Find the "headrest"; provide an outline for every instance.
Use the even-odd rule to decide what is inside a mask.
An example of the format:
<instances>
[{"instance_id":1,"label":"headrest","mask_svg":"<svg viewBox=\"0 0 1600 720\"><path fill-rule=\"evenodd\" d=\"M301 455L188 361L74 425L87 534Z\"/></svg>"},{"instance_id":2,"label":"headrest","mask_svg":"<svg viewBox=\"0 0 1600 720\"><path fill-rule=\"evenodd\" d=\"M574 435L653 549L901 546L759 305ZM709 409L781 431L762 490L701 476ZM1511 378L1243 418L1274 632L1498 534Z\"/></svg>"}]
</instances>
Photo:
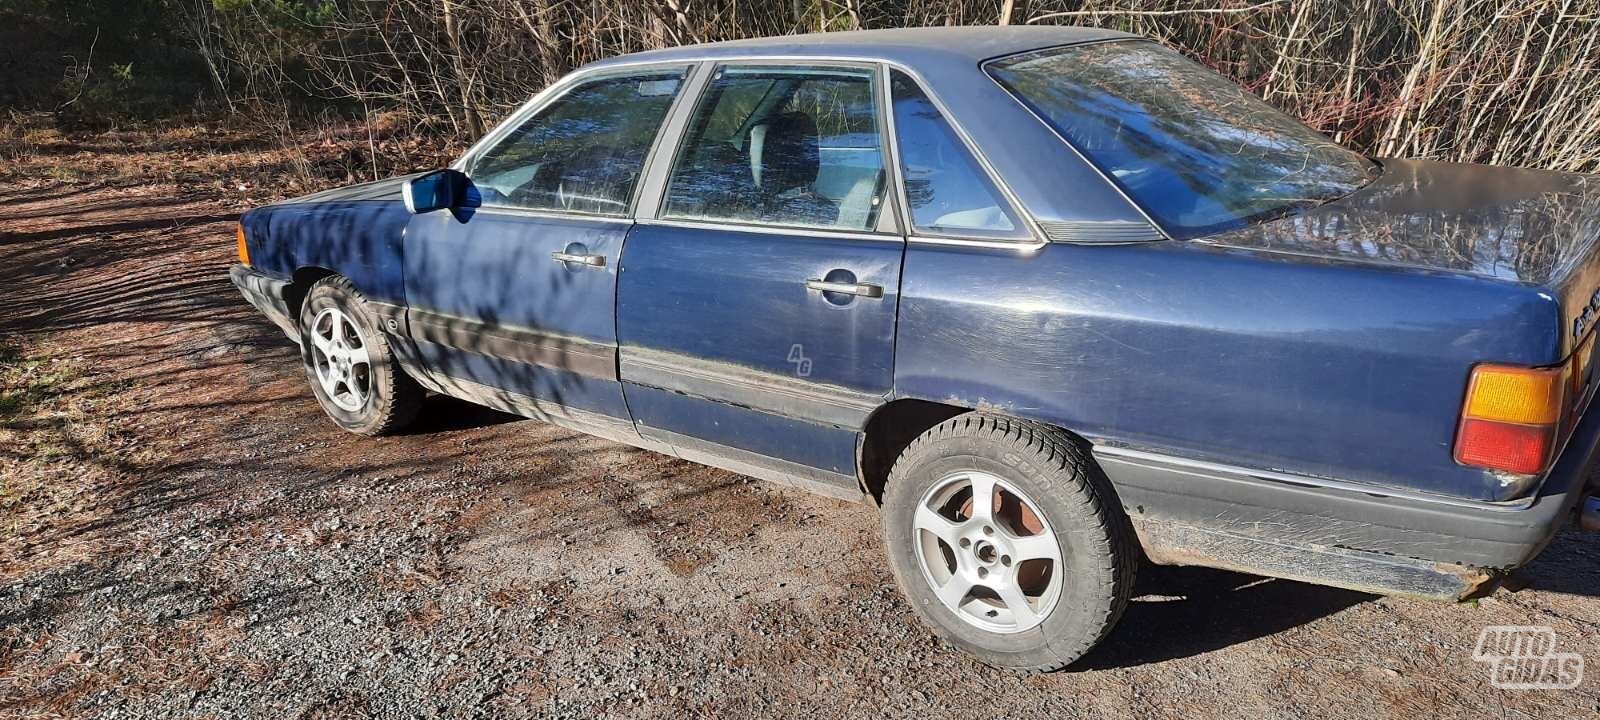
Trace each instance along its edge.
<instances>
[{"instance_id":1,"label":"headrest","mask_svg":"<svg viewBox=\"0 0 1600 720\"><path fill-rule=\"evenodd\" d=\"M770 197L794 188L811 186L817 178L820 163L818 130L813 119L805 112L791 111L771 116L750 129L747 147L755 183L763 195Z\"/></svg>"}]
</instances>

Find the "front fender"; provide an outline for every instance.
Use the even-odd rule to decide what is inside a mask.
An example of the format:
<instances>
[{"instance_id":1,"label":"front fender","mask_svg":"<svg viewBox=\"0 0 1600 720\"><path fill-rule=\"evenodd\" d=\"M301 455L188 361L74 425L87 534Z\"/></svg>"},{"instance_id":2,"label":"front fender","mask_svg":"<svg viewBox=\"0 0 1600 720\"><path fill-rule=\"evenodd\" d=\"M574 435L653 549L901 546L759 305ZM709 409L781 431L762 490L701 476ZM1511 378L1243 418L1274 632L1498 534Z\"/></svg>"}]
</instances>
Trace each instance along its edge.
<instances>
[{"instance_id":1,"label":"front fender","mask_svg":"<svg viewBox=\"0 0 1600 720\"><path fill-rule=\"evenodd\" d=\"M411 216L398 199L362 201L293 202L259 208L246 214L243 218L254 269L281 280L294 280L297 272L310 268L324 268L348 279L370 300L395 305L405 305L405 283L403 259L403 237Z\"/></svg>"}]
</instances>

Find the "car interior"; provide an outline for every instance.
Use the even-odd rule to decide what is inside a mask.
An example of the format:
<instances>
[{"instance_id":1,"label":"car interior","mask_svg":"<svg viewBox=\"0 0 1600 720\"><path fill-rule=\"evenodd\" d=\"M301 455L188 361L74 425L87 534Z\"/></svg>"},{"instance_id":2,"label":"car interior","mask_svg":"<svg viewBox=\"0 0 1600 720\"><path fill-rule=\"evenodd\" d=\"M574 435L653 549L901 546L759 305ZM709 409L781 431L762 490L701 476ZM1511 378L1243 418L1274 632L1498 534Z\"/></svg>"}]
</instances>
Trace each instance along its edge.
<instances>
[{"instance_id":1,"label":"car interior","mask_svg":"<svg viewBox=\"0 0 1600 720\"><path fill-rule=\"evenodd\" d=\"M681 81L671 76L598 80L580 88L516 129L507 139L477 160L472 174L486 204L604 214L625 213L645 157Z\"/></svg>"},{"instance_id":2,"label":"car interior","mask_svg":"<svg viewBox=\"0 0 1600 720\"><path fill-rule=\"evenodd\" d=\"M687 135L669 183L666 216L861 230L874 226L886 180L869 78L861 75L766 73L739 76L711 89ZM661 115L647 112L604 113L600 107L558 108L547 118L537 118L480 161L473 175L486 204L606 214L624 213Z\"/></svg>"},{"instance_id":3,"label":"car interior","mask_svg":"<svg viewBox=\"0 0 1600 720\"><path fill-rule=\"evenodd\" d=\"M821 77L744 78L714 90L696 124L691 128L668 191L668 217L707 218L863 230L874 224L885 175L875 127L861 129L849 127L860 122L860 109L818 101L818 95L837 89L817 87L823 83L840 86L839 78ZM870 81L860 78L861 90L870 94ZM863 103L870 114L871 102Z\"/></svg>"}]
</instances>

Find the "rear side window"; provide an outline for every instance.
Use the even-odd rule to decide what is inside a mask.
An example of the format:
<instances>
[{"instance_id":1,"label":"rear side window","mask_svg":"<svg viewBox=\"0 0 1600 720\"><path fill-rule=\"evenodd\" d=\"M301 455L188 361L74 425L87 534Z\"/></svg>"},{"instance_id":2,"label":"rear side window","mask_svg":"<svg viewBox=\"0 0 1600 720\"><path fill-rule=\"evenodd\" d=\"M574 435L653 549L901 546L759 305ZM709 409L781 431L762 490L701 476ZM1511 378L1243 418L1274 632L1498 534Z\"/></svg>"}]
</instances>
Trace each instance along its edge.
<instances>
[{"instance_id":1,"label":"rear side window","mask_svg":"<svg viewBox=\"0 0 1600 720\"><path fill-rule=\"evenodd\" d=\"M1021 226L994 185L950 125L916 82L903 73L896 71L892 73L891 88L897 143L907 202L913 226L919 231L937 234L1016 236Z\"/></svg>"},{"instance_id":2,"label":"rear side window","mask_svg":"<svg viewBox=\"0 0 1600 720\"><path fill-rule=\"evenodd\" d=\"M696 109L672 169L662 217L717 220L865 231L875 225L884 185L883 159L872 70L851 68L747 66L720 67Z\"/></svg>"},{"instance_id":3,"label":"rear side window","mask_svg":"<svg viewBox=\"0 0 1600 720\"><path fill-rule=\"evenodd\" d=\"M577 86L526 121L474 161L468 172L481 192L485 204L530 209L605 214L626 214L647 154L681 84L682 70L597 79Z\"/></svg>"},{"instance_id":4,"label":"rear side window","mask_svg":"<svg viewBox=\"0 0 1600 720\"><path fill-rule=\"evenodd\" d=\"M1337 144L1217 74L1151 41L1119 41L1044 50L998 61L988 67L991 75L1118 185L1175 239L1201 237L1349 195L1375 178L1380 168L1368 159Z\"/></svg>"}]
</instances>

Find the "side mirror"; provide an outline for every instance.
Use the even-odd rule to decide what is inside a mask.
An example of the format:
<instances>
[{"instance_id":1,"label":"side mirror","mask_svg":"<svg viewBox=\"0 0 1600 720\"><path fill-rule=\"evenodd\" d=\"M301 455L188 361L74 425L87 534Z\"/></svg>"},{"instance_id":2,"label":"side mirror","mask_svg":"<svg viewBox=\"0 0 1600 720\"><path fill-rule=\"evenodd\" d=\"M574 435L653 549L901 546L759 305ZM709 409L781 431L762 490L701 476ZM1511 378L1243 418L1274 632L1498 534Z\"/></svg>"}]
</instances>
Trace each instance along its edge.
<instances>
[{"instance_id":1,"label":"side mirror","mask_svg":"<svg viewBox=\"0 0 1600 720\"><path fill-rule=\"evenodd\" d=\"M453 209L461 207L466 203L471 180L461 172L451 169L443 169L426 173L407 181L403 186L403 197L406 209L415 215L443 209Z\"/></svg>"}]
</instances>

